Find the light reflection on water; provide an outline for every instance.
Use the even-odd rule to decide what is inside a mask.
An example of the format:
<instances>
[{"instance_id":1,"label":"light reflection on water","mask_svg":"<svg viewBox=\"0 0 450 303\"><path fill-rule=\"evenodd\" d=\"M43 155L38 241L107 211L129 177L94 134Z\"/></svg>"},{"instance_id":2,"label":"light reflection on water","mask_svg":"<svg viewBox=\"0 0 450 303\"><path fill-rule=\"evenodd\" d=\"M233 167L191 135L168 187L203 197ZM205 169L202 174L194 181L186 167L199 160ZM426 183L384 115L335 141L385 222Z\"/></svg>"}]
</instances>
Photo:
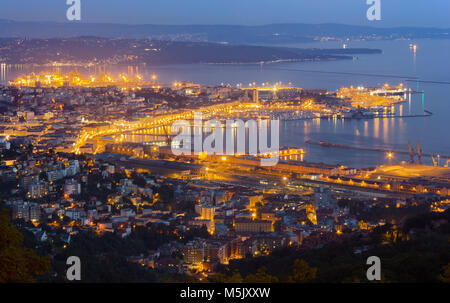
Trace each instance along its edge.
<instances>
[{"instance_id":1,"label":"light reflection on water","mask_svg":"<svg viewBox=\"0 0 450 303\"><path fill-rule=\"evenodd\" d=\"M157 74L159 80L166 83L184 80L205 84L216 85L221 83L240 84L269 82L274 83L280 81L305 88L323 88L334 90L340 87L354 85L374 86L386 83L398 84L406 79L286 71L281 68L339 72L347 72L392 75L405 75L427 80L449 81L448 70L450 70L450 40L419 40L414 42L420 46L415 54L409 48L410 41L349 42L349 47L383 48L383 55L360 55L356 61L346 60L327 62L301 63L283 63L265 66L261 69L260 65L179 65L155 67L120 67L104 66L100 68L78 69L80 73L87 75L103 72L118 74L122 72L142 73L145 79L150 79L153 74ZM395 106L395 113L408 115L415 114L423 114L424 108L434 113L433 117L401 118L378 118L367 120L355 120L319 119L300 121L289 121L282 124L280 145L300 147L306 150L305 161L321 162L359 167L372 166L388 162L385 154L377 152L349 149L328 148L305 143L306 139L354 146L380 148L396 150L407 150L406 144L409 140L414 144L418 140L425 152L450 156L450 137L448 117L450 113L450 99L448 95L449 85L442 85L427 83L404 82L408 87L425 92L424 105L420 94L408 96L407 103ZM35 67L19 65L4 65L0 64L0 82L4 83L21 74L42 71ZM335 48L342 46L337 41L304 45L291 45L299 47ZM59 71L64 72L69 71L68 66L57 69L49 67L42 70L49 72ZM395 155L394 161L408 160L406 155ZM431 159L425 159L427 163L431 164Z\"/></svg>"}]
</instances>

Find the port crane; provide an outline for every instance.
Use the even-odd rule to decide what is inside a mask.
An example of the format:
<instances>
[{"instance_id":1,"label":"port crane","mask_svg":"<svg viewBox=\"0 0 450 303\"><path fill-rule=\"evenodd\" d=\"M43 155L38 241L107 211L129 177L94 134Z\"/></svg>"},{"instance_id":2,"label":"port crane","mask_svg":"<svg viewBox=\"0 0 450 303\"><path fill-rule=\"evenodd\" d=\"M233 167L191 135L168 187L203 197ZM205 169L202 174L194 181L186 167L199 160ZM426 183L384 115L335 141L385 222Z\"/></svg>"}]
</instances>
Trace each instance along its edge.
<instances>
[{"instance_id":1,"label":"port crane","mask_svg":"<svg viewBox=\"0 0 450 303\"><path fill-rule=\"evenodd\" d=\"M407 145L409 150L410 159L410 163L414 163L414 148L412 146L410 141L409 140Z\"/></svg>"},{"instance_id":2,"label":"port crane","mask_svg":"<svg viewBox=\"0 0 450 303\"><path fill-rule=\"evenodd\" d=\"M432 156L432 160L434 165L434 167L438 167L437 161L435 160L434 156Z\"/></svg>"},{"instance_id":3,"label":"port crane","mask_svg":"<svg viewBox=\"0 0 450 303\"><path fill-rule=\"evenodd\" d=\"M423 150L420 146L419 142L417 140L416 144L416 148L413 147L410 141L408 141L408 144L407 144L409 152L410 159L410 163L415 163L415 159L414 158L417 153L417 155L419 164L422 164L422 160Z\"/></svg>"},{"instance_id":4,"label":"port crane","mask_svg":"<svg viewBox=\"0 0 450 303\"><path fill-rule=\"evenodd\" d=\"M416 148L418 159L418 163L421 164L422 164L422 153L423 151L420 146L418 140L416 143Z\"/></svg>"}]
</instances>

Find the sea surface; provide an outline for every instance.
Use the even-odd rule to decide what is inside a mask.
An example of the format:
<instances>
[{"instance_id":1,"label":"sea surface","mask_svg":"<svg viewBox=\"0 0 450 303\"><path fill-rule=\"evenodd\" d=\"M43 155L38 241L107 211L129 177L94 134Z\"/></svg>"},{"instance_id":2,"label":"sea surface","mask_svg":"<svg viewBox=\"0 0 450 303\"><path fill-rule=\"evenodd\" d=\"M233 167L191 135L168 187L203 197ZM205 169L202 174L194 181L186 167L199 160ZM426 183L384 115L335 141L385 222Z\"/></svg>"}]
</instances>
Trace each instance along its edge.
<instances>
[{"instance_id":1,"label":"sea surface","mask_svg":"<svg viewBox=\"0 0 450 303\"><path fill-rule=\"evenodd\" d=\"M424 92L424 98L419 94L412 95L412 99L395 108L396 113L406 115L423 114L426 109L434 114L430 117L382 118L363 120L326 120L322 119L283 122L281 126L280 145L303 148L306 152L304 161L338 164L361 168L409 160L409 155L395 154L391 160L382 152L353 149L330 148L306 143L307 139L359 147L366 147L407 151L408 140L414 145L418 142L425 153L434 154L439 165L445 165L444 156L450 156L450 40L400 40L394 41L347 42L347 47L364 48L378 48L383 50L383 54L357 55L357 60L348 60L309 62L281 63L259 65L218 65L198 64L151 67L151 66L132 67L133 71L141 73L148 79L155 74L161 82L168 83L185 80L210 85L227 84L248 86L250 82L258 84L280 82L308 89L322 89L335 90L344 86L376 86L388 83L394 85L402 83L415 90ZM21 74L33 71L40 72L38 67L0 65L0 82L5 83ZM343 42L317 42L305 44L287 45L291 47L310 48L339 48L343 46ZM123 68L110 66L105 69L113 73ZM411 43L417 44L417 51L410 48ZM431 157L426 157L425 163L432 164ZM120 72L128 72L126 67ZM415 78L425 82L416 82Z\"/></svg>"}]
</instances>

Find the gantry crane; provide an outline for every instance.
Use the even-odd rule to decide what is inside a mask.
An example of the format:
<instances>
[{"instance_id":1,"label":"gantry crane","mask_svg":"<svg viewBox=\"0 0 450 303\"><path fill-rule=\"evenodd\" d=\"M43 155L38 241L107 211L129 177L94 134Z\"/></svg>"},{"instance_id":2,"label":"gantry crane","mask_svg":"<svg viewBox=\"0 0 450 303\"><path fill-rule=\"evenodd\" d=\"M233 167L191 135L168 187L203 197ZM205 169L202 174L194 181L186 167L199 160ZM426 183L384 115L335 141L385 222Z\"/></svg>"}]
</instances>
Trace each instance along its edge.
<instances>
[{"instance_id":1,"label":"gantry crane","mask_svg":"<svg viewBox=\"0 0 450 303\"><path fill-rule=\"evenodd\" d=\"M420 146L418 140L416 143L416 148L418 159L418 163L421 164L422 164L422 153L423 151Z\"/></svg>"},{"instance_id":2,"label":"gantry crane","mask_svg":"<svg viewBox=\"0 0 450 303\"><path fill-rule=\"evenodd\" d=\"M432 160L435 168L436 167L438 166L437 162L434 157L435 156L432 156Z\"/></svg>"},{"instance_id":3,"label":"gantry crane","mask_svg":"<svg viewBox=\"0 0 450 303\"><path fill-rule=\"evenodd\" d=\"M408 141L408 146L410 158L410 163L414 163L414 148L412 146L410 141Z\"/></svg>"}]
</instances>

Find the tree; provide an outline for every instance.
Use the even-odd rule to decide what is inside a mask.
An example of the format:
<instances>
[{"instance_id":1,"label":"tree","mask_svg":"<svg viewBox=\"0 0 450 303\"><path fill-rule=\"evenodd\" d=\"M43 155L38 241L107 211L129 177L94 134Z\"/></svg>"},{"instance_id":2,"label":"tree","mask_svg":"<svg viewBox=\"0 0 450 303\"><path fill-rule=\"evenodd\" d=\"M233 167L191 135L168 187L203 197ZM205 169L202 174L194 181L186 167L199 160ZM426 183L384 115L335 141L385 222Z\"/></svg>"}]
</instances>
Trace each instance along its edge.
<instances>
[{"instance_id":1,"label":"tree","mask_svg":"<svg viewBox=\"0 0 450 303\"><path fill-rule=\"evenodd\" d=\"M11 224L7 210L6 209L0 212L0 283L34 282L36 277L44 274L50 269L50 261L48 258L38 256L33 250L23 247L24 236Z\"/></svg>"},{"instance_id":2,"label":"tree","mask_svg":"<svg viewBox=\"0 0 450 303\"><path fill-rule=\"evenodd\" d=\"M445 283L450 283L450 263L449 263L443 267L443 273L439 276L439 280Z\"/></svg>"},{"instance_id":3,"label":"tree","mask_svg":"<svg viewBox=\"0 0 450 303\"><path fill-rule=\"evenodd\" d=\"M141 175L134 172L131 175L131 177L133 181L134 184L142 188L146 186L146 182L145 178Z\"/></svg>"},{"instance_id":4,"label":"tree","mask_svg":"<svg viewBox=\"0 0 450 303\"><path fill-rule=\"evenodd\" d=\"M243 279L241 275L238 270L236 270L232 273L234 274L229 278L224 281L227 283L242 283L243 281Z\"/></svg>"},{"instance_id":5,"label":"tree","mask_svg":"<svg viewBox=\"0 0 450 303\"><path fill-rule=\"evenodd\" d=\"M274 283L278 282L278 278L274 276L269 275L266 271L268 269L264 266L263 266L259 268L255 274L250 274L245 278L244 282L247 283Z\"/></svg>"},{"instance_id":6,"label":"tree","mask_svg":"<svg viewBox=\"0 0 450 303\"><path fill-rule=\"evenodd\" d=\"M317 268L311 267L310 267L308 263L302 259L296 259L294 263L293 275L289 277L289 281L299 283L303 283L308 282L312 280L316 277Z\"/></svg>"},{"instance_id":7,"label":"tree","mask_svg":"<svg viewBox=\"0 0 450 303\"><path fill-rule=\"evenodd\" d=\"M227 276L225 274L221 273L215 273L215 274L209 277L209 280L214 283L223 283L227 280Z\"/></svg>"}]
</instances>

